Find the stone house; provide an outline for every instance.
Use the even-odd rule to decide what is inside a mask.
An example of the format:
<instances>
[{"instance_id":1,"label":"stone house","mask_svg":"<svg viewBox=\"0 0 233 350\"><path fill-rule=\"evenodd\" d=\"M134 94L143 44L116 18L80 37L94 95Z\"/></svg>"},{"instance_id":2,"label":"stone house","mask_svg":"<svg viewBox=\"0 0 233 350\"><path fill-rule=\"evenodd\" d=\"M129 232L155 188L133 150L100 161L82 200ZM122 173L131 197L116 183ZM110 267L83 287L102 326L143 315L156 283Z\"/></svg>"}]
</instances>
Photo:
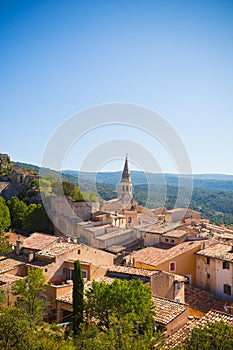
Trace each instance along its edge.
<instances>
[{"instance_id":1,"label":"stone house","mask_svg":"<svg viewBox=\"0 0 233 350\"><path fill-rule=\"evenodd\" d=\"M166 238L163 239L164 234L168 233L175 230L182 228L185 225L181 222L174 222L176 223L166 221L159 219L155 219L147 223L141 224L134 227L134 231L138 237L142 238L145 246L153 246L166 240L164 239ZM176 241L178 241L177 238Z\"/></svg>"},{"instance_id":2,"label":"stone house","mask_svg":"<svg viewBox=\"0 0 233 350\"><path fill-rule=\"evenodd\" d=\"M134 279L139 279L149 286L150 286L151 292L154 296L161 297L184 303L185 301L184 285L187 279L182 276L177 275L157 270L150 270L138 268L123 266L118 266L114 265L107 270L106 276L113 278L125 279L129 280Z\"/></svg>"},{"instance_id":3,"label":"stone house","mask_svg":"<svg viewBox=\"0 0 233 350\"><path fill-rule=\"evenodd\" d=\"M19 255L24 255L28 256L28 261L30 261L34 259L35 253L48 247L52 245L58 241L60 237L58 237L51 235L35 232L28 237L24 237L18 234L18 238L13 245L13 249L16 254Z\"/></svg>"},{"instance_id":4,"label":"stone house","mask_svg":"<svg viewBox=\"0 0 233 350\"><path fill-rule=\"evenodd\" d=\"M173 245L175 245L179 244L183 242L187 239L188 235L188 234L185 230L181 230L177 229L178 230L173 230L169 232L164 233L161 237L160 241L162 242L160 243L165 243Z\"/></svg>"},{"instance_id":5,"label":"stone house","mask_svg":"<svg viewBox=\"0 0 233 350\"><path fill-rule=\"evenodd\" d=\"M153 297L153 300L156 314L155 319L158 329L165 331L165 335L166 337L177 331L178 329L187 323L188 319L188 305L176 302L168 299L156 297Z\"/></svg>"},{"instance_id":6,"label":"stone house","mask_svg":"<svg viewBox=\"0 0 233 350\"><path fill-rule=\"evenodd\" d=\"M221 243L217 243L196 252L196 285L200 288L211 292L218 296L233 302L233 246L228 244Z\"/></svg>"},{"instance_id":7,"label":"stone house","mask_svg":"<svg viewBox=\"0 0 233 350\"><path fill-rule=\"evenodd\" d=\"M177 274L188 278L190 284L196 285L196 257L195 253L201 249L203 242L201 241L186 241L188 242L183 242L175 246L169 248L160 244L153 247L148 247L134 252L124 257L126 265L141 268L152 270L156 269L171 273Z\"/></svg>"},{"instance_id":8,"label":"stone house","mask_svg":"<svg viewBox=\"0 0 233 350\"><path fill-rule=\"evenodd\" d=\"M18 257L13 253L12 253L7 256L1 256L0 259L0 287L5 293L7 298L6 303L8 305L14 305L14 303L16 299L16 297L12 295L11 290L12 285L18 280L24 278L27 274L26 262L26 258L24 257Z\"/></svg>"},{"instance_id":9,"label":"stone house","mask_svg":"<svg viewBox=\"0 0 233 350\"><path fill-rule=\"evenodd\" d=\"M157 326L162 329L168 334L177 330L181 326L188 320L188 306L184 304L173 301L168 299L157 297L152 297L153 303L154 301L156 315L155 318ZM57 322L65 322L69 321L72 314L72 308L73 300L72 291L70 291L62 295L57 298L57 308L56 312L57 316ZM114 278L108 276L108 272L107 275L96 279L97 282L101 282L112 283ZM88 290L91 286L91 282L84 285L84 290ZM137 273L135 272L134 278L140 278L140 272ZM146 277L141 274L141 278ZM115 278L119 278L119 276Z\"/></svg>"}]
</instances>

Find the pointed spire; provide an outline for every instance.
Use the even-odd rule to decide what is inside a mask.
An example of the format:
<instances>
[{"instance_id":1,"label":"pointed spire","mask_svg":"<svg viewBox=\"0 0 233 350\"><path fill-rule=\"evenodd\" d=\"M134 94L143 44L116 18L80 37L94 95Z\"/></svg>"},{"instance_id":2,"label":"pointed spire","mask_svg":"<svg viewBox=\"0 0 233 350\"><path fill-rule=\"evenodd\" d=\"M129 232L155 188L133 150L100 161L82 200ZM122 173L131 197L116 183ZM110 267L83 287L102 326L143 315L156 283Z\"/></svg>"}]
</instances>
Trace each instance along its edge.
<instances>
[{"instance_id":1,"label":"pointed spire","mask_svg":"<svg viewBox=\"0 0 233 350\"><path fill-rule=\"evenodd\" d=\"M124 169L122 175L122 181L131 181L129 169L128 164L128 157L127 154L125 160Z\"/></svg>"}]
</instances>

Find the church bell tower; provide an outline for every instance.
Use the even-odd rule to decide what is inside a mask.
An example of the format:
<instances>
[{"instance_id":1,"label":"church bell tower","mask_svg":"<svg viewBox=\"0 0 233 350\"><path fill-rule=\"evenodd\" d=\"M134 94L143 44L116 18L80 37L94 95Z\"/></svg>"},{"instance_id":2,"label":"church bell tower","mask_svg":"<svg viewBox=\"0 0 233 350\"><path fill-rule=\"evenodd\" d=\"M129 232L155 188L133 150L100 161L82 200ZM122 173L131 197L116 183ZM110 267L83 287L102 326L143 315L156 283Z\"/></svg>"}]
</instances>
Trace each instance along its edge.
<instances>
[{"instance_id":1,"label":"church bell tower","mask_svg":"<svg viewBox=\"0 0 233 350\"><path fill-rule=\"evenodd\" d=\"M132 203L133 197L133 188L130 174L128 164L128 160L127 155L125 159L124 169L122 174L122 178L120 184L120 199L122 202L122 203L127 205Z\"/></svg>"}]
</instances>

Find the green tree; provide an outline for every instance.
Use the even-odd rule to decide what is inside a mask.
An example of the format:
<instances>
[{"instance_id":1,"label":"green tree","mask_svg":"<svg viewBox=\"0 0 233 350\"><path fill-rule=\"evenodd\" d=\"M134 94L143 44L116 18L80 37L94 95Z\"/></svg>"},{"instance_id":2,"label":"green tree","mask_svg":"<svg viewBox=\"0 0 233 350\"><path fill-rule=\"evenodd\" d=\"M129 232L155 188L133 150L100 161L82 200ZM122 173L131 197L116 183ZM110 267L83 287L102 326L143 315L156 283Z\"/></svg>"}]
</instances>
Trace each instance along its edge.
<instances>
[{"instance_id":1,"label":"green tree","mask_svg":"<svg viewBox=\"0 0 233 350\"><path fill-rule=\"evenodd\" d=\"M99 198L98 200L98 195L93 191L87 190L89 191L86 191L82 193L83 199L84 201L89 202L98 202Z\"/></svg>"},{"instance_id":2,"label":"green tree","mask_svg":"<svg viewBox=\"0 0 233 350\"><path fill-rule=\"evenodd\" d=\"M0 288L0 307L6 300L6 296L4 290Z\"/></svg>"},{"instance_id":3,"label":"green tree","mask_svg":"<svg viewBox=\"0 0 233 350\"><path fill-rule=\"evenodd\" d=\"M15 305L20 308L24 309L29 315L32 323L35 324L42 320L45 304L44 300L40 295L41 291L43 291L45 287L45 278L41 269L29 269L27 277L23 279L16 281L12 288L12 294L18 296Z\"/></svg>"},{"instance_id":4,"label":"green tree","mask_svg":"<svg viewBox=\"0 0 233 350\"><path fill-rule=\"evenodd\" d=\"M72 339L65 339L64 336L64 332L61 328L56 325L42 324L41 326L37 327L36 328L33 335L32 336L30 347L28 350L61 350L59 349L66 350L75 350Z\"/></svg>"},{"instance_id":5,"label":"green tree","mask_svg":"<svg viewBox=\"0 0 233 350\"><path fill-rule=\"evenodd\" d=\"M83 330L78 336L75 342L76 350L96 350L94 349L103 350L146 350L155 348L160 349L163 344L160 333L153 334L153 330L139 334L138 328L135 328L135 320L137 320L137 316L131 313L119 319L113 316L110 316L111 327L103 331L100 331L95 324L89 324L87 329Z\"/></svg>"},{"instance_id":6,"label":"green tree","mask_svg":"<svg viewBox=\"0 0 233 350\"><path fill-rule=\"evenodd\" d=\"M32 333L31 327L26 312L23 310L18 309L14 307L6 307L0 310L0 350L30 350L30 341Z\"/></svg>"},{"instance_id":7,"label":"green tree","mask_svg":"<svg viewBox=\"0 0 233 350\"><path fill-rule=\"evenodd\" d=\"M0 233L4 232L9 227L11 223L10 216L10 212L8 207L7 206L3 197L0 197Z\"/></svg>"},{"instance_id":8,"label":"green tree","mask_svg":"<svg viewBox=\"0 0 233 350\"><path fill-rule=\"evenodd\" d=\"M9 236L6 234L1 234L0 232L0 255L3 255L8 253L12 251L12 246L9 241Z\"/></svg>"},{"instance_id":9,"label":"green tree","mask_svg":"<svg viewBox=\"0 0 233 350\"><path fill-rule=\"evenodd\" d=\"M140 329L141 332L146 332L154 329L154 317L153 304L149 287L144 285L140 280L123 281L116 279L110 285L103 282L100 283L93 281L91 289L86 292L87 300L86 310L88 319L95 319L98 326L102 329L110 328L111 324L111 317L115 317L120 320L127 315L132 315L132 319L134 320L135 327Z\"/></svg>"},{"instance_id":10,"label":"green tree","mask_svg":"<svg viewBox=\"0 0 233 350\"><path fill-rule=\"evenodd\" d=\"M40 178L39 183L40 191L44 192L47 196L48 195L50 194L52 189L51 185L51 181L47 179L43 178Z\"/></svg>"},{"instance_id":11,"label":"green tree","mask_svg":"<svg viewBox=\"0 0 233 350\"><path fill-rule=\"evenodd\" d=\"M23 228L29 231L40 231L51 232L52 228L52 225L50 220L44 208L41 204L30 204L27 209L26 213L23 220L23 225L22 223Z\"/></svg>"},{"instance_id":12,"label":"green tree","mask_svg":"<svg viewBox=\"0 0 233 350\"><path fill-rule=\"evenodd\" d=\"M74 336L76 336L79 332L80 334L81 325L83 322L84 302L84 284L83 280L81 267L79 261L75 261L74 264L74 269L72 278L73 280L73 317L72 321L73 329Z\"/></svg>"},{"instance_id":13,"label":"green tree","mask_svg":"<svg viewBox=\"0 0 233 350\"><path fill-rule=\"evenodd\" d=\"M14 227L20 228L22 227L22 223L26 214L27 210L27 206L25 202L21 201L18 197L15 196L8 200L7 204L10 211L11 220Z\"/></svg>"},{"instance_id":14,"label":"green tree","mask_svg":"<svg viewBox=\"0 0 233 350\"><path fill-rule=\"evenodd\" d=\"M79 187L74 184L67 181L62 181L62 183L59 181L55 181L57 182L52 183L52 192L57 195L61 196L63 195L72 198L73 201L83 201L82 193L81 192L79 188Z\"/></svg>"},{"instance_id":15,"label":"green tree","mask_svg":"<svg viewBox=\"0 0 233 350\"><path fill-rule=\"evenodd\" d=\"M201 328L196 328L192 330L191 338L186 340L181 350L213 350L211 349L218 350L232 350L233 340L233 327L230 325L221 321L222 322L216 323L208 323L207 327Z\"/></svg>"},{"instance_id":16,"label":"green tree","mask_svg":"<svg viewBox=\"0 0 233 350\"><path fill-rule=\"evenodd\" d=\"M43 323L42 325L34 327L31 326L31 321L26 311L15 307L6 307L0 310L0 350L47 350L74 350L74 346L72 340L70 339L65 340L63 331L55 325L51 325Z\"/></svg>"}]
</instances>

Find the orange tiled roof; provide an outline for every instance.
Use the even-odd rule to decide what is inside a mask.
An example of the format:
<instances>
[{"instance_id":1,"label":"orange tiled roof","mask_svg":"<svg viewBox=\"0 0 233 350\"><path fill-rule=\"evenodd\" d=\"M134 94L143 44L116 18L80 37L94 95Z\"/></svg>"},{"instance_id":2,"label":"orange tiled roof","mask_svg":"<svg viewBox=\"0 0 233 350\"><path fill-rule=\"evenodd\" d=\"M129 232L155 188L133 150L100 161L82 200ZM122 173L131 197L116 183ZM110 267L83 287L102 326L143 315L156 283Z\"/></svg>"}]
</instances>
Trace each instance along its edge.
<instances>
[{"instance_id":1,"label":"orange tiled roof","mask_svg":"<svg viewBox=\"0 0 233 350\"><path fill-rule=\"evenodd\" d=\"M179 303L165 298L157 297L152 297L155 306L155 310L156 314L155 319L156 322L161 324L166 325L173 321L173 320L184 312L188 309L188 305Z\"/></svg>"},{"instance_id":2,"label":"orange tiled roof","mask_svg":"<svg viewBox=\"0 0 233 350\"><path fill-rule=\"evenodd\" d=\"M58 237L40 233L35 232L28 237L24 239L23 243L23 247L26 248L36 250L42 250L53 243L54 243L57 241Z\"/></svg>"},{"instance_id":3,"label":"orange tiled roof","mask_svg":"<svg viewBox=\"0 0 233 350\"><path fill-rule=\"evenodd\" d=\"M182 237L187 234L187 232L183 230L173 230L169 232L168 232L162 235L165 237L179 238Z\"/></svg>"},{"instance_id":4,"label":"orange tiled roof","mask_svg":"<svg viewBox=\"0 0 233 350\"><path fill-rule=\"evenodd\" d=\"M63 242L59 243L56 243L42 250L37 253L36 254L37 257L54 258L63 254L73 251L74 249L78 249L80 246L81 245L71 243Z\"/></svg>"},{"instance_id":5,"label":"orange tiled roof","mask_svg":"<svg viewBox=\"0 0 233 350\"><path fill-rule=\"evenodd\" d=\"M20 266L25 265L25 263L24 262L9 258L3 257L1 257L0 260L0 274L1 274L14 269Z\"/></svg>"},{"instance_id":6,"label":"orange tiled roof","mask_svg":"<svg viewBox=\"0 0 233 350\"><path fill-rule=\"evenodd\" d=\"M218 243L203 249L196 253L196 254L200 255L217 259L227 261L233 262L233 247L230 245L222 243Z\"/></svg>"},{"instance_id":7,"label":"orange tiled roof","mask_svg":"<svg viewBox=\"0 0 233 350\"><path fill-rule=\"evenodd\" d=\"M3 235L8 236L10 244L12 245L16 245L16 241L18 240L19 236L19 235L13 232L7 232ZM25 238L25 237L20 235L20 239L23 241Z\"/></svg>"},{"instance_id":8,"label":"orange tiled roof","mask_svg":"<svg viewBox=\"0 0 233 350\"><path fill-rule=\"evenodd\" d=\"M114 265L107 270L110 272L115 272L125 274L137 275L138 276L149 277L159 272L158 271L158 270L151 271L151 270L137 268L124 266L120 266Z\"/></svg>"},{"instance_id":9,"label":"orange tiled roof","mask_svg":"<svg viewBox=\"0 0 233 350\"><path fill-rule=\"evenodd\" d=\"M164 249L153 247L148 247L138 251L136 251L125 257L126 261L130 259L135 258L136 262L143 263L152 266L156 266L162 263L175 258L176 257L195 248L198 250L201 244L201 241L195 242L194 241L188 242L188 241L179 244L170 248L171 249Z\"/></svg>"},{"instance_id":10,"label":"orange tiled roof","mask_svg":"<svg viewBox=\"0 0 233 350\"><path fill-rule=\"evenodd\" d=\"M3 284L11 284L17 281L18 280L22 279L23 277L12 275L4 273L2 274L0 274L0 283Z\"/></svg>"}]
</instances>

